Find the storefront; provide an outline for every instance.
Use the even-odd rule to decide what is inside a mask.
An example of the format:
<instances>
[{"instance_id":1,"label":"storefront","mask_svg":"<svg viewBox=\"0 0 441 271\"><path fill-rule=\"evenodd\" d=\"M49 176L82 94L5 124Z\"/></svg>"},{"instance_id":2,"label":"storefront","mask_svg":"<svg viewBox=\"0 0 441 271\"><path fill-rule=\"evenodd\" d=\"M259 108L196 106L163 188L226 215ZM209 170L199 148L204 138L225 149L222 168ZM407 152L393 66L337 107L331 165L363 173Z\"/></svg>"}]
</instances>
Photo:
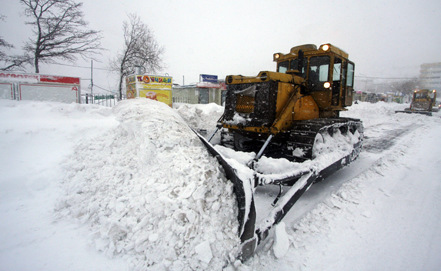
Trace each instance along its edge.
<instances>
[{"instance_id":1,"label":"storefront","mask_svg":"<svg viewBox=\"0 0 441 271\"><path fill-rule=\"evenodd\" d=\"M50 101L71 103L73 102L80 103L80 78L76 77L34 74L25 74L10 72L0 72L0 98L5 99L22 100Z\"/></svg>"},{"instance_id":2,"label":"storefront","mask_svg":"<svg viewBox=\"0 0 441 271\"><path fill-rule=\"evenodd\" d=\"M172 107L172 77L167 76L147 75L131 75L126 78L126 95L127 99L130 99L138 97L148 98L162 102Z\"/></svg>"}]
</instances>

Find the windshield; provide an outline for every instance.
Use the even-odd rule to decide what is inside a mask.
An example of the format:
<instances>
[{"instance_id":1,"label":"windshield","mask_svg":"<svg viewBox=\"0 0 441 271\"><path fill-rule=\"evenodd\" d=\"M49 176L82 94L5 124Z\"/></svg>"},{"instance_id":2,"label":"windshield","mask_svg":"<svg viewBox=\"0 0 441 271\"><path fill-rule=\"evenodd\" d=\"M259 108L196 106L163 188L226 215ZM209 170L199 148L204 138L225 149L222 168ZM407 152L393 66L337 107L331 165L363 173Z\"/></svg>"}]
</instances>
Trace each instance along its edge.
<instances>
[{"instance_id":1,"label":"windshield","mask_svg":"<svg viewBox=\"0 0 441 271\"><path fill-rule=\"evenodd\" d=\"M328 81L329 68L330 58L329 56L322 56L318 57L312 57L310 58L309 79L314 85L316 85L321 82L325 82Z\"/></svg>"},{"instance_id":2,"label":"windshield","mask_svg":"<svg viewBox=\"0 0 441 271\"><path fill-rule=\"evenodd\" d=\"M286 72L289 68L289 61L283 61L285 62L280 62L278 65L278 72L282 73L286 73Z\"/></svg>"},{"instance_id":3,"label":"windshield","mask_svg":"<svg viewBox=\"0 0 441 271\"><path fill-rule=\"evenodd\" d=\"M300 62L299 59L293 59L295 60L291 60L290 64L291 70L299 70L299 66ZM307 60L305 57L303 60L303 63L301 63L301 71L299 71L301 76L304 77L305 77L305 73L307 66Z\"/></svg>"}]
</instances>

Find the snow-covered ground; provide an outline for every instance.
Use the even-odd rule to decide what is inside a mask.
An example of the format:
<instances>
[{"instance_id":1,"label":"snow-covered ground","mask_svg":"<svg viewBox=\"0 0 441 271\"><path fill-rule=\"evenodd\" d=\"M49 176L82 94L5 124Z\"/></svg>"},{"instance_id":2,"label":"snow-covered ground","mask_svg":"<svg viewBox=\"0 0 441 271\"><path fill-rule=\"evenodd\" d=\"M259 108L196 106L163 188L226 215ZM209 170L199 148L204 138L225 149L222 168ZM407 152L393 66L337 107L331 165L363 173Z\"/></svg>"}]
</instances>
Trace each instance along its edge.
<instances>
[{"instance_id":1,"label":"snow-covered ground","mask_svg":"<svg viewBox=\"0 0 441 271\"><path fill-rule=\"evenodd\" d=\"M441 152L441 114L436 112L432 117L414 114L394 114L395 110L404 109L406 105L380 103L374 104L365 103L355 104L342 115L362 119L365 127L364 150L355 162L308 190L285 218L259 247L254 257L244 264L233 260L238 248L236 209L231 185L222 175L214 158L210 157L197 138L185 124L211 133L223 109L215 105L176 105L174 110L151 100L123 101L114 108L86 105L0 100L0 217L0 270L299 270L439 270L441 263ZM270 187L258 188L256 198L271 201L278 190ZM243 159L244 154L237 154L237 159Z\"/></svg>"}]
</instances>

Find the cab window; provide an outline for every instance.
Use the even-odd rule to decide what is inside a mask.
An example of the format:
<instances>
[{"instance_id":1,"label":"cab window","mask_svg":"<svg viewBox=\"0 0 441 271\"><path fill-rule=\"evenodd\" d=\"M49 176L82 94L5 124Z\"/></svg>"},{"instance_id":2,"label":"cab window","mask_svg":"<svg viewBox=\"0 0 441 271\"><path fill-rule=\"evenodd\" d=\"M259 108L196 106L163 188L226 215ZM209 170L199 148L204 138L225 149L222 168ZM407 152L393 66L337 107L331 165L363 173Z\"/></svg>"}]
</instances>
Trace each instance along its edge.
<instances>
[{"instance_id":1,"label":"cab window","mask_svg":"<svg viewBox=\"0 0 441 271\"><path fill-rule=\"evenodd\" d=\"M354 64L352 63L348 63L347 74L347 79L346 86L351 87L353 87L354 71Z\"/></svg>"},{"instance_id":2,"label":"cab window","mask_svg":"<svg viewBox=\"0 0 441 271\"><path fill-rule=\"evenodd\" d=\"M341 76L342 60L338 58L335 58L333 68L333 81L339 81L341 80Z\"/></svg>"},{"instance_id":3,"label":"cab window","mask_svg":"<svg viewBox=\"0 0 441 271\"><path fill-rule=\"evenodd\" d=\"M330 62L330 57L328 56L322 56L318 57L310 57L309 80L315 83L324 82L328 81L329 68Z\"/></svg>"},{"instance_id":4,"label":"cab window","mask_svg":"<svg viewBox=\"0 0 441 271\"><path fill-rule=\"evenodd\" d=\"M299 69L299 65L300 63L299 59L292 59L290 63L290 69L293 70L297 70ZM298 72L300 72L300 76L304 77L306 76L307 60L306 58L303 58L302 69L302 70Z\"/></svg>"},{"instance_id":5,"label":"cab window","mask_svg":"<svg viewBox=\"0 0 441 271\"><path fill-rule=\"evenodd\" d=\"M280 73L286 73L286 72L289 68L289 61L286 61L278 63L278 70L276 70Z\"/></svg>"}]
</instances>

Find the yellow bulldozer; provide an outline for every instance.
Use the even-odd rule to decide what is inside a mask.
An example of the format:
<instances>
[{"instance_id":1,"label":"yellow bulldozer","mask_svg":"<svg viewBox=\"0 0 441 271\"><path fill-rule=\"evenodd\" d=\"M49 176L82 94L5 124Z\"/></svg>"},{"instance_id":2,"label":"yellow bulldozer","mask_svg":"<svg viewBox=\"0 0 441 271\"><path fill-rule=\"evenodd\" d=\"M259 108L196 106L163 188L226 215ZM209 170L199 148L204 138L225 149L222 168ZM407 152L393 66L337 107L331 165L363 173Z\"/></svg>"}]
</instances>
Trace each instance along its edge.
<instances>
[{"instance_id":1,"label":"yellow bulldozer","mask_svg":"<svg viewBox=\"0 0 441 271\"><path fill-rule=\"evenodd\" d=\"M440 108L436 106L436 90L423 89L419 90L415 90L413 94L412 100L409 108L407 108L403 111L396 111L396 113L414 113L423 114L431 116L433 111L438 111L439 109Z\"/></svg>"},{"instance_id":2,"label":"yellow bulldozer","mask_svg":"<svg viewBox=\"0 0 441 271\"><path fill-rule=\"evenodd\" d=\"M254 76L230 75L226 77L227 88L224 113L219 120L216 132L207 140L199 136L210 152L217 157L227 176L233 183L239 209L238 218L240 226L239 232L242 243L241 259L250 258L257 245L267 236L270 229L282 219L302 194L315 182L326 177L355 159L361 150L363 135L363 127L360 120L340 117L340 112L352 104L354 79L354 63L348 59L348 53L329 43L318 46L310 44L293 47L287 54L275 53L272 58L277 64L277 71L263 71ZM325 164L311 168L306 167L303 171L278 179L268 176L256 171L253 180L242 180L237 173L237 168L229 163L218 150L209 143L218 131L221 131L221 145L245 152L255 153L254 158L247 165L254 170L262 156L276 158L285 158L295 163L303 163L320 158L326 149L331 151L341 145L325 146L335 138L342 138L341 142L347 142L345 154ZM292 187L282 195L281 190L274 203L274 208L267 219L257 227L253 192L255 187L269 184Z\"/></svg>"}]
</instances>

